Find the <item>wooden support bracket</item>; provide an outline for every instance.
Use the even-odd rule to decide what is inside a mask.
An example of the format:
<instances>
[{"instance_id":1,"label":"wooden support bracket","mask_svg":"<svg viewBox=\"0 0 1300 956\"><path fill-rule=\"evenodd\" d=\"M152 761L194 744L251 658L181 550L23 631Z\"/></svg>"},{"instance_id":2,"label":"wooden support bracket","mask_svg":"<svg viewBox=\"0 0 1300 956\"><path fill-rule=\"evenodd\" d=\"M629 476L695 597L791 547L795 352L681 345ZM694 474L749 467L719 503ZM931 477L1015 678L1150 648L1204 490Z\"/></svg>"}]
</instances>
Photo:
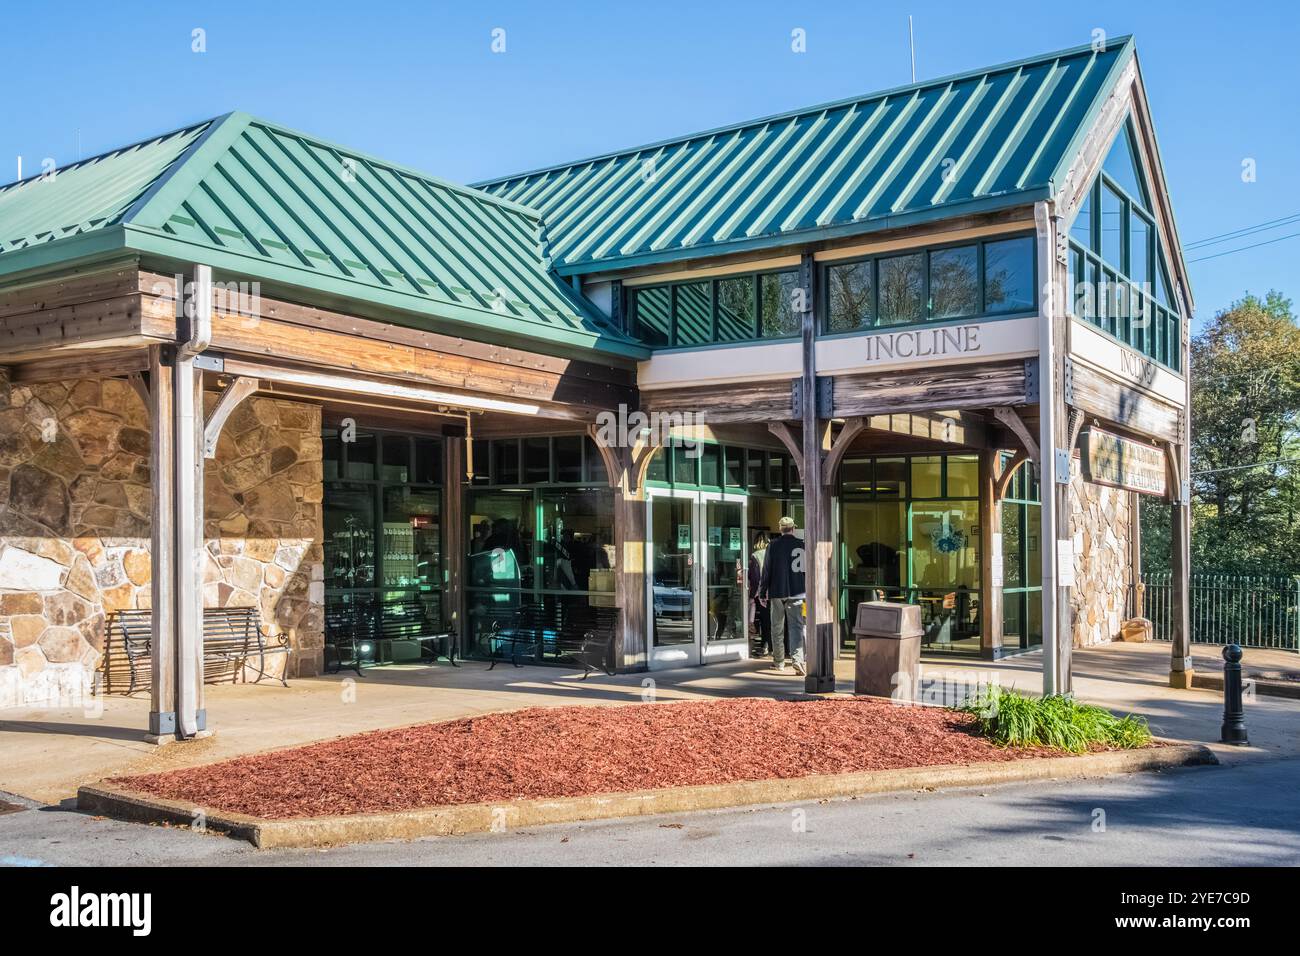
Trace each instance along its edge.
<instances>
[{"instance_id":1,"label":"wooden support bracket","mask_svg":"<svg viewBox=\"0 0 1300 956\"><path fill-rule=\"evenodd\" d=\"M128 375L128 381L136 393L140 398L146 409L151 408L151 402L149 385L145 380L142 372L133 372Z\"/></svg>"},{"instance_id":2,"label":"wooden support bracket","mask_svg":"<svg viewBox=\"0 0 1300 956\"><path fill-rule=\"evenodd\" d=\"M204 457L210 459L215 457L217 444L222 429L226 421L238 405L258 389L259 381L255 378L242 376L237 378L223 391L208 417L204 430L203 441L203 449Z\"/></svg>"},{"instance_id":3,"label":"wooden support bracket","mask_svg":"<svg viewBox=\"0 0 1300 956\"><path fill-rule=\"evenodd\" d=\"M1025 463L1030 460L1028 454L1023 450L1017 450L1013 457L1002 470L995 480L994 495L996 501L1002 501L1011 481L1018 469Z\"/></svg>"},{"instance_id":4,"label":"wooden support bracket","mask_svg":"<svg viewBox=\"0 0 1300 956\"><path fill-rule=\"evenodd\" d=\"M1036 463L1040 463L1040 452L1038 444L1030 429L1015 409L1007 407L993 407L992 412L994 417L1012 431L1021 441L1023 448L1029 459Z\"/></svg>"},{"instance_id":5,"label":"wooden support bracket","mask_svg":"<svg viewBox=\"0 0 1300 956\"><path fill-rule=\"evenodd\" d=\"M803 452L801 443L794 433L789 423L784 421L768 422L769 431L781 441L797 467L802 481L806 481L803 475Z\"/></svg>"},{"instance_id":6,"label":"wooden support bracket","mask_svg":"<svg viewBox=\"0 0 1300 956\"><path fill-rule=\"evenodd\" d=\"M822 464L822 485L830 488L835 484L836 474L839 466L848 449L856 438L866 427L866 420L862 418L853 418L846 421L833 443Z\"/></svg>"},{"instance_id":7,"label":"wooden support bracket","mask_svg":"<svg viewBox=\"0 0 1300 956\"><path fill-rule=\"evenodd\" d=\"M606 470L608 485L613 488L621 487L624 472L628 465L629 458L627 449L608 446L600 439L601 427L590 423L587 427L587 433L589 437L601 456Z\"/></svg>"}]
</instances>

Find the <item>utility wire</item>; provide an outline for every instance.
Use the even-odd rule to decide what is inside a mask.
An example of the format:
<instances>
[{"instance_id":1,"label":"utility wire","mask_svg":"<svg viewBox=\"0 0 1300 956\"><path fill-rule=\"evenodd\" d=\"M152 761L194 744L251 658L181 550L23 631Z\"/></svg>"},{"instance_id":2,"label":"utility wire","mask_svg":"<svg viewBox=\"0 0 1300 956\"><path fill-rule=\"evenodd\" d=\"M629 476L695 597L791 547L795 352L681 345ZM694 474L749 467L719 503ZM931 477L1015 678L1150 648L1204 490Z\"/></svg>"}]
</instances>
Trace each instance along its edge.
<instances>
[{"instance_id":1,"label":"utility wire","mask_svg":"<svg viewBox=\"0 0 1300 956\"><path fill-rule=\"evenodd\" d=\"M1272 228L1300 220L1300 213L1294 213L1280 218L1241 228L1184 244L1184 250L1190 250L1197 249Z\"/></svg>"},{"instance_id":2,"label":"utility wire","mask_svg":"<svg viewBox=\"0 0 1300 956\"><path fill-rule=\"evenodd\" d=\"M1210 255L1188 260L1189 264L1197 262L1210 260L1240 252L1272 244L1293 238L1300 237L1300 233L1293 233L1287 235L1241 247L1236 248Z\"/></svg>"},{"instance_id":3,"label":"utility wire","mask_svg":"<svg viewBox=\"0 0 1300 956\"><path fill-rule=\"evenodd\" d=\"M1300 458L1286 458L1267 461L1246 465L1233 466L1215 469L1208 469L1190 473L1193 476L1197 476L1252 469L1269 465L1295 463L1300 462Z\"/></svg>"}]
</instances>

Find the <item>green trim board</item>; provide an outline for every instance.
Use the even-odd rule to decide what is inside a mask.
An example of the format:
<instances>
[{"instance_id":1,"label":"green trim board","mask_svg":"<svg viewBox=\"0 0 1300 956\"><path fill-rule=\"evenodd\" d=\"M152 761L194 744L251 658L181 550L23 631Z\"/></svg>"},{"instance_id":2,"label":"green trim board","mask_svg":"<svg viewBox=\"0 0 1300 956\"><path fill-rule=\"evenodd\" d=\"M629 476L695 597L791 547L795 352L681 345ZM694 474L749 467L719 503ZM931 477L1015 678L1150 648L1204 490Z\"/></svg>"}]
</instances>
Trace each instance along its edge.
<instances>
[{"instance_id":1,"label":"green trim board","mask_svg":"<svg viewBox=\"0 0 1300 956\"><path fill-rule=\"evenodd\" d=\"M593 272L873 231L909 223L1025 204L1051 197L1134 50L1132 38L1121 36L1096 49L1091 45L783 114L477 184L488 192L541 209L548 225L556 268L561 272Z\"/></svg>"},{"instance_id":2,"label":"green trim board","mask_svg":"<svg viewBox=\"0 0 1300 956\"><path fill-rule=\"evenodd\" d=\"M435 327L494 341L504 333L544 344L590 349L635 359L646 350L608 325L596 309L551 270L546 231L539 214L515 203L447 182L236 112L59 170L53 177L35 177L0 189L0 277L62 264L73 253L81 254L88 234L101 236L96 252L134 250L166 262L203 262L236 277L393 308L427 317Z\"/></svg>"}]
</instances>

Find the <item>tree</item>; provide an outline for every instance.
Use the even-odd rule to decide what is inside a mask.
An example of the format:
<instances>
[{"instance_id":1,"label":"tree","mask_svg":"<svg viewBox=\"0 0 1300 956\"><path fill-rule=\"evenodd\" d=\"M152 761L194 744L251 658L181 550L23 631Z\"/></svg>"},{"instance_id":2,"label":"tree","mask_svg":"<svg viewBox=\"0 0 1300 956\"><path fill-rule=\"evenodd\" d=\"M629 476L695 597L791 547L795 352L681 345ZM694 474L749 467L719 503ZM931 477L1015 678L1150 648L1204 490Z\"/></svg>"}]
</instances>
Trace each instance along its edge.
<instances>
[{"instance_id":1,"label":"tree","mask_svg":"<svg viewBox=\"0 0 1300 956\"><path fill-rule=\"evenodd\" d=\"M1290 300L1273 291L1261 299L1249 294L1218 315L1191 343L1192 401L1191 479L1193 498L1193 566L1196 570L1284 574L1300 573L1300 470L1295 459L1300 458L1300 333ZM1168 536L1156 525L1169 514L1165 508L1145 506L1144 532L1150 529L1147 552L1152 570L1167 567L1167 548L1156 549Z\"/></svg>"}]
</instances>

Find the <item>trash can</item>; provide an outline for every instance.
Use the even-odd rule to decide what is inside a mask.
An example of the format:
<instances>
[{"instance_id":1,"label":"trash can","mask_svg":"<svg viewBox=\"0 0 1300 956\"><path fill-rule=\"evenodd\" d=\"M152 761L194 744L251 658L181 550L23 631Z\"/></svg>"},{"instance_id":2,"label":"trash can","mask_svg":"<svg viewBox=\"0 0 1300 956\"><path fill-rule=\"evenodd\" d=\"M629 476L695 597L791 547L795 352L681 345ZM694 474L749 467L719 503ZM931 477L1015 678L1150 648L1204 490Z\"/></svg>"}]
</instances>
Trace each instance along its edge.
<instances>
[{"instance_id":1,"label":"trash can","mask_svg":"<svg viewBox=\"0 0 1300 956\"><path fill-rule=\"evenodd\" d=\"M853 631L856 641L855 694L888 697L905 700L914 700L919 667L920 644L923 631L920 606L881 601L861 602L857 608Z\"/></svg>"}]
</instances>

